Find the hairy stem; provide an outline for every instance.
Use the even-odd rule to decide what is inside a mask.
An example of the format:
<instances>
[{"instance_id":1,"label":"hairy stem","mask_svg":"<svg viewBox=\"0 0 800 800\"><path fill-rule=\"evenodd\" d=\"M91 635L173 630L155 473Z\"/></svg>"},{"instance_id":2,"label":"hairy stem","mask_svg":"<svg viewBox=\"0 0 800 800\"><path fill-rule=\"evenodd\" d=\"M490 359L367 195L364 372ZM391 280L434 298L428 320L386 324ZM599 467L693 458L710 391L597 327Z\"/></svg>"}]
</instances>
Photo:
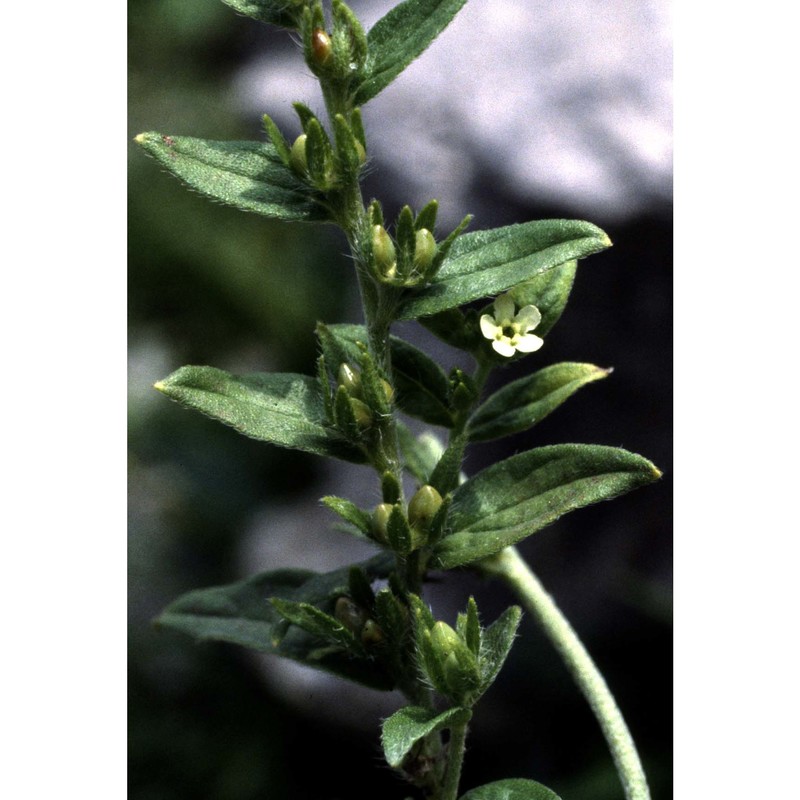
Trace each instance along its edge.
<instances>
[{"instance_id":1,"label":"hairy stem","mask_svg":"<svg viewBox=\"0 0 800 800\"><path fill-rule=\"evenodd\" d=\"M481 562L481 566L486 573L500 578L513 590L524 606L537 620L561 656L573 678L595 714L611 752L627 800L651 800L646 778L635 745L622 715L604 679L572 627L514 546L508 547L496 556Z\"/></svg>"},{"instance_id":2,"label":"hairy stem","mask_svg":"<svg viewBox=\"0 0 800 800\"><path fill-rule=\"evenodd\" d=\"M457 800L459 785L465 750L466 739L468 730L468 720L463 723L452 727L450 731L450 739L448 747L447 765L441 792L439 796L441 800Z\"/></svg>"}]
</instances>

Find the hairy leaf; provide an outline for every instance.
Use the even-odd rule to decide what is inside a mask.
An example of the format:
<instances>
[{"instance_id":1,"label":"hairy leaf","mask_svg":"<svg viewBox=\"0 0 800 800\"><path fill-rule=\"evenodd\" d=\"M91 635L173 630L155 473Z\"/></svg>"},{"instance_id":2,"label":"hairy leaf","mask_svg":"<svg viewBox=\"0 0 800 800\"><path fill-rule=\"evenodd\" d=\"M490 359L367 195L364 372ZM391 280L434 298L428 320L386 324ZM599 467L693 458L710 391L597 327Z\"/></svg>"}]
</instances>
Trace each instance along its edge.
<instances>
[{"instance_id":1,"label":"hairy leaf","mask_svg":"<svg viewBox=\"0 0 800 800\"><path fill-rule=\"evenodd\" d=\"M272 142L237 141L223 142L149 132L138 135L135 140L167 169L191 187L212 198L240 209L283 220L320 221L327 219L324 208L314 201L311 190L297 179L290 169L284 165Z\"/></svg>"},{"instance_id":2,"label":"hairy leaf","mask_svg":"<svg viewBox=\"0 0 800 800\"><path fill-rule=\"evenodd\" d=\"M315 636L329 641L347 650L364 651L360 643L349 629L332 616L322 611L315 606L308 603L292 601L279 598L272 598L271 603L282 617L307 632Z\"/></svg>"},{"instance_id":3,"label":"hairy leaf","mask_svg":"<svg viewBox=\"0 0 800 800\"><path fill-rule=\"evenodd\" d=\"M520 622L522 613L520 608L516 606L511 606L504 611L498 619L483 632L480 643L480 662L482 686L481 691L485 691L494 682L510 651Z\"/></svg>"},{"instance_id":4,"label":"hairy leaf","mask_svg":"<svg viewBox=\"0 0 800 800\"><path fill-rule=\"evenodd\" d=\"M454 492L448 522L451 532L436 545L432 566L449 569L492 555L551 524L563 514L599 501L610 499L658 479L661 474L652 463L640 456L617 448L593 445L566 444L540 448L517 455L491 466L464 483Z\"/></svg>"},{"instance_id":5,"label":"hairy leaf","mask_svg":"<svg viewBox=\"0 0 800 800\"><path fill-rule=\"evenodd\" d=\"M351 524L364 535L369 535L371 532L371 516L348 499L335 496L325 496L321 498L321 502Z\"/></svg>"},{"instance_id":6,"label":"hairy leaf","mask_svg":"<svg viewBox=\"0 0 800 800\"><path fill-rule=\"evenodd\" d=\"M323 423L325 412L317 381L309 376L279 373L261 373L240 377L212 367L185 366L154 386L172 400L199 411L232 427L247 436L280 446L328 456L333 456L357 463L364 462L364 455Z\"/></svg>"},{"instance_id":7,"label":"hairy leaf","mask_svg":"<svg viewBox=\"0 0 800 800\"><path fill-rule=\"evenodd\" d=\"M322 609L332 609L337 598L347 594L350 566L327 574L318 574L305 570L287 569L261 574L236 583L189 592L170 604L155 622L160 625L179 630L198 639L233 643L263 652L277 654L376 688L392 689L392 682L375 660L359 659L296 626L287 626L282 616L269 600L278 598L294 603L306 603ZM385 578L392 569L393 558L381 555L361 565L370 579Z\"/></svg>"},{"instance_id":8,"label":"hairy leaf","mask_svg":"<svg viewBox=\"0 0 800 800\"><path fill-rule=\"evenodd\" d=\"M606 377L610 371L590 364L572 363L561 363L546 368L508 384L495 393L475 411L468 421L467 431L470 441L483 441L497 438L528 429L546 417L580 388L586 384Z\"/></svg>"},{"instance_id":9,"label":"hairy leaf","mask_svg":"<svg viewBox=\"0 0 800 800\"><path fill-rule=\"evenodd\" d=\"M248 16L260 21L282 27L293 29L298 27L301 16L304 0L223 0L223 2L241 14Z\"/></svg>"},{"instance_id":10,"label":"hairy leaf","mask_svg":"<svg viewBox=\"0 0 800 800\"><path fill-rule=\"evenodd\" d=\"M424 51L449 24L467 0L406 0L391 10L372 27L367 35L368 55L363 78L355 93L355 105L362 105L375 96L387 86L415 59Z\"/></svg>"},{"instance_id":11,"label":"hairy leaf","mask_svg":"<svg viewBox=\"0 0 800 800\"><path fill-rule=\"evenodd\" d=\"M454 725L462 725L470 719L472 713L469 709L456 707L440 713L435 710L414 706L407 706L397 711L383 722L381 739L385 757L388 764L395 768L400 767L417 742L433 732L448 728Z\"/></svg>"},{"instance_id":12,"label":"hairy leaf","mask_svg":"<svg viewBox=\"0 0 800 800\"><path fill-rule=\"evenodd\" d=\"M611 243L607 235L591 223L571 220L541 220L462 235L456 239L441 269L429 286L410 296L400 307L398 319L409 319L435 314L481 298L499 293L574 259L582 258L609 247Z\"/></svg>"},{"instance_id":13,"label":"hairy leaf","mask_svg":"<svg viewBox=\"0 0 800 800\"><path fill-rule=\"evenodd\" d=\"M462 796L459 800L560 800L559 796L543 785L531 780L523 779L505 779L481 786L471 790Z\"/></svg>"}]
</instances>

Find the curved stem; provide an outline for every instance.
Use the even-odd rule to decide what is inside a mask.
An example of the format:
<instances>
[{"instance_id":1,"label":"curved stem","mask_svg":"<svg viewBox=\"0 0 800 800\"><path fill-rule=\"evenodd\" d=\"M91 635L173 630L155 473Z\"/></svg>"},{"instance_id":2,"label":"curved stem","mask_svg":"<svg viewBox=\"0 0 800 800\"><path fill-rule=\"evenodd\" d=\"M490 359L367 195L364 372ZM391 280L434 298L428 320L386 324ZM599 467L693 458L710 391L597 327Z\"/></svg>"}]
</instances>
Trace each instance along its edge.
<instances>
[{"instance_id":1,"label":"curved stem","mask_svg":"<svg viewBox=\"0 0 800 800\"><path fill-rule=\"evenodd\" d=\"M518 597L524 606L537 620L561 656L573 678L595 714L612 754L627 800L651 800L646 778L635 745L621 713L604 679L572 627L514 546L508 547L496 556L480 562L484 571L505 581Z\"/></svg>"}]
</instances>

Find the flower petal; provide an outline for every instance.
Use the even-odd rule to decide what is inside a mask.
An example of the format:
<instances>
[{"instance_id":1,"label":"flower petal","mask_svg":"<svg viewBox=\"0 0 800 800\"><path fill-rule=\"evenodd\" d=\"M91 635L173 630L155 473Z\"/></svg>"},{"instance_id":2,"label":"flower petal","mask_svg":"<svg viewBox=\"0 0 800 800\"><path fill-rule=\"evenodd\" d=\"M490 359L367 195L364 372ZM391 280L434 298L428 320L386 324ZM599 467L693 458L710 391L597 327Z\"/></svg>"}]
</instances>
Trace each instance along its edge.
<instances>
[{"instance_id":1,"label":"flower petal","mask_svg":"<svg viewBox=\"0 0 800 800\"><path fill-rule=\"evenodd\" d=\"M511 357L515 354L515 349L509 342L508 338L504 337L503 339L492 341L492 347L496 352L505 357Z\"/></svg>"},{"instance_id":2,"label":"flower petal","mask_svg":"<svg viewBox=\"0 0 800 800\"><path fill-rule=\"evenodd\" d=\"M543 343L543 339L533 334L529 334L519 337L517 342L515 344L517 350L524 353L534 352L542 347Z\"/></svg>"},{"instance_id":3,"label":"flower petal","mask_svg":"<svg viewBox=\"0 0 800 800\"><path fill-rule=\"evenodd\" d=\"M501 325L506 321L510 322L513 319L515 311L515 304L509 293L507 293L498 297L494 302L495 320Z\"/></svg>"},{"instance_id":4,"label":"flower petal","mask_svg":"<svg viewBox=\"0 0 800 800\"><path fill-rule=\"evenodd\" d=\"M523 333L533 330L541 321L542 316L538 308L533 305L526 305L516 315L514 322L519 325Z\"/></svg>"},{"instance_id":5,"label":"flower petal","mask_svg":"<svg viewBox=\"0 0 800 800\"><path fill-rule=\"evenodd\" d=\"M490 314L483 314L480 319L480 328L484 337L488 339L494 339L494 338L500 327L496 325L495 320Z\"/></svg>"}]
</instances>

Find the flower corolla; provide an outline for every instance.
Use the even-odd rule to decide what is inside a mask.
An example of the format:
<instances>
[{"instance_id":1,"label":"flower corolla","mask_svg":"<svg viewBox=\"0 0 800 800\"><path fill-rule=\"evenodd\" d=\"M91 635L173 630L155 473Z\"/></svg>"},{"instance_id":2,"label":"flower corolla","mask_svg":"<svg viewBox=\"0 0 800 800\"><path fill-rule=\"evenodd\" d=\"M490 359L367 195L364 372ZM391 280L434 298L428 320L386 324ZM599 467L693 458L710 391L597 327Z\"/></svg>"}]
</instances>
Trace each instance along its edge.
<instances>
[{"instance_id":1,"label":"flower corolla","mask_svg":"<svg viewBox=\"0 0 800 800\"><path fill-rule=\"evenodd\" d=\"M493 306L494 314L483 314L480 319L480 329L485 338L491 340L493 349L499 354L505 357L512 357L516 352L527 353L537 351L543 344L543 339L531 333L541 321L541 313L535 305L525 305L517 313L515 304L510 294L506 293L496 299Z\"/></svg>"}]
</instances>

